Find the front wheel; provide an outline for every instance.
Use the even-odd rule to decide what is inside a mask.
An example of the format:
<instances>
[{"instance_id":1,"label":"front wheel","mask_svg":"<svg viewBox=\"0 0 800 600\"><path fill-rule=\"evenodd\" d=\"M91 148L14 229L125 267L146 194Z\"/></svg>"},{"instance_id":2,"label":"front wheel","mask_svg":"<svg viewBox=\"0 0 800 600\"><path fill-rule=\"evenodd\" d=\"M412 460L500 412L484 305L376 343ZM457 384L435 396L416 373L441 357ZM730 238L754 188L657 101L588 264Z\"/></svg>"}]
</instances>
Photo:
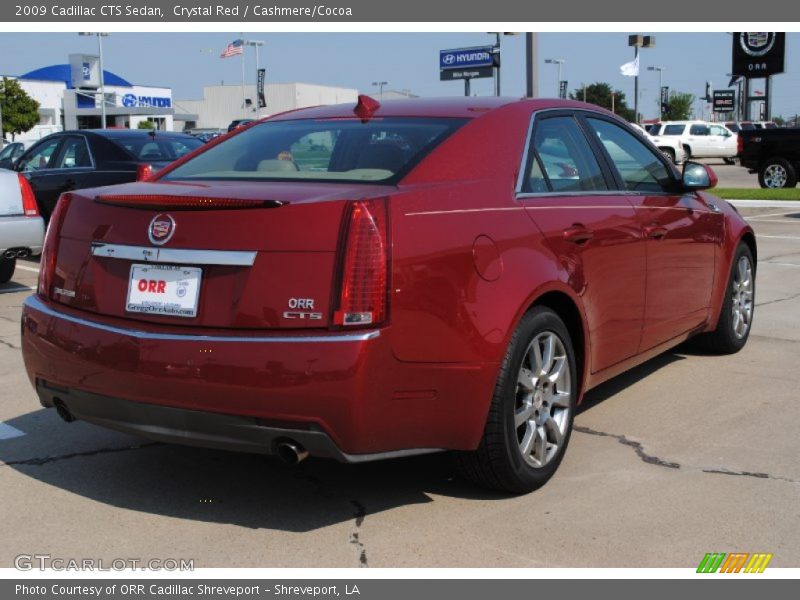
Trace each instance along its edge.
<instances>
[{"instance_id":1,"label":"front wheel","mask_svg":"<svg viewBox=\"0 0 800 600\"><path fill-rule=\"evenodd\" d=\"M736 353L744 347L750 332L754 315L755 303L755 265L751 249L742 241L737 248L734 258L717 327L714 331L703 335L698 340L701 347L712 352L720 354L729 354Z\"/></svg>"},{"instance_id":2,"label":"front wheel","mask_svg":"<svg viewBox=\"0 0 800 600\"><path fill-rule=\"evenodd\" d=\"M457 460L460 471L468 479L481 486L512 493L527 493L541 487L553 476L563 457L571 435L578 385L575 355L568 330L558 315L547 307L536 307L525 315L512 338L500 371L482 439L476 451L458 453Z\"/></svg>"},{"instance_id":3,"label":"front wheel","mask_svg":"<svg viewBox=\"0 0 800 600\"><path fill-rule=\"evenodd\" d=\"M675 151L671 148L662 148L660 149L663 155L667 158L674 164L676 164L676 158Z\"/></svg>"},{"instance_id":4,"label":"front wheel","mask_svg":"<svg viewBox=\"0 0 800 600\"><path fill-rule=\"evenodd\" d=\"M773 189L782 188L794 188L797 183L797 176L794 168L787 160L780 158L774 158L765 162L759 171L759 183L762 188L769 188Z\"/></svg>"}]
</instances>

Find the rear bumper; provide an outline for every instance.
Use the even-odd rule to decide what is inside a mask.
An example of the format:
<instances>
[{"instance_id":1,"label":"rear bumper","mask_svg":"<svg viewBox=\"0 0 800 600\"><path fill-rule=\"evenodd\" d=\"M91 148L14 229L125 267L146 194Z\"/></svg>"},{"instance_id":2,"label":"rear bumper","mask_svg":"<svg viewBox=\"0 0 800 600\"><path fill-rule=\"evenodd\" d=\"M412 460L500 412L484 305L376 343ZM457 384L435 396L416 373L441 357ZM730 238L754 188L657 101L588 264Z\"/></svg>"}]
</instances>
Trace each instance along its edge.
<instances>
[{"instance_id":1,"label":"rear bumper","mask_svg":"<svg viewBox=\"0 0 800 600\"><path fill-rule=\"evenodd\" d=\"M22 349L27 372L45 407L60 399L78 419L164 441L272 454L279 440L291 439L317 455L352 462L444 449L473 449L480 440L497 373L497 365L406 363L396 360L391 349L391 328L356 332L289 333L187 334L192 329L168 327L142 329L146 324L101 317L49 303L34 295L24 301L22 320Z\"/></svg>"},{"instance_id":2,"label":"rear bumper","mask_svg":"<svg viewBox=\"0 0 800 600\"><path fill-rule=\"evenodd\" d=\"M45 230L44 223L42 217L8 216L0 217L0 255L9 249L30 249L32 256L41 254Z\"/></svg>"},{"instance_id":3,"label":"rear bumper","mask_svg":"<svg viewBox=\"0 0 800 600\"><path fill-rule=\"evenodd\" d=\"M277 447L282 441L298 444L312 456L337 459L342 462L353 463L435 452L439 449L418 449L368 454L349 454L342 451L325 432L313 426L306 429L294 429L267 425L257 418L188 410L124 400L78 390L61 389L39 379L35 388L43 406L51 408L61 406L74 418L107 428L163 442L261 454L277 454Z\"/></svg>"}]
</instances>

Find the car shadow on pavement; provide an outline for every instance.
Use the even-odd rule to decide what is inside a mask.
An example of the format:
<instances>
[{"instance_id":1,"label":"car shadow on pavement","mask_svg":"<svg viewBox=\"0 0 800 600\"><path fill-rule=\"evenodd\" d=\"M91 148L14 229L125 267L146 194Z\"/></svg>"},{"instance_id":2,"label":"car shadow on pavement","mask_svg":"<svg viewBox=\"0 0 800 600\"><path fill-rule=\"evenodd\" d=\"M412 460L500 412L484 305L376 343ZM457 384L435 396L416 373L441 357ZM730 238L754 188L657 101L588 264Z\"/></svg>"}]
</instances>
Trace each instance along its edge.
<instances>
[{"instance_id":1,"label":"car shadow on pavement","mask_svg":"<svg viewBox=\"0 0 800 600\"><path fill-rule=\"evenodd\" d=\"M594 388L586 393L582 402L576 412L576 416L587 411L655 372L675 362L686 359L683 353L678 353L674 351L669 351L654 358Z\"/></svg>"},{"instance_id":2,"label":"car shadow on pavement","mask_svg":"<svg viewBox=\"0 0 800 600\"><path fill-rule=\"evenodd\" d=\"M449 452L348 466L331 460L311 458L291 468L270 457L158 443L78 422L66 424L51 410L40 409L4 422L26 434L20 437L0 440L0 468L11 468L28 477L88 499L119 508L189 520L238 525L246 528L306 532L348 521L359 522L370 515L406 505L433 502L435 496L482 500L503 500L510 496L476 487L459 477ZM655 371L684 358L676 353L666 353L604 384L588 393L578 413L586 411Z\"/></svg>"},{"instance_id":3,"label":"car shadow on pavement","mask_svg":"<svg viewBox=\"0 0 800 600\"><path fill-rule=\"evenodd\" d=\"M30 478L100 503L121 508L177 518L293 532L304 532L347 521L358 520L396 507L432 502L435 495L472 499L502 499L508 496L477 488L458 477L450 454L443 453L355 465L345 465L332 460L311 458L294 467L288 467L270 457L165 444L102 429L86 423L63 423L53 410L42 409L4 422L27 435L0 441L0 469L12 468Z\"/></svg>"}]
</instances>

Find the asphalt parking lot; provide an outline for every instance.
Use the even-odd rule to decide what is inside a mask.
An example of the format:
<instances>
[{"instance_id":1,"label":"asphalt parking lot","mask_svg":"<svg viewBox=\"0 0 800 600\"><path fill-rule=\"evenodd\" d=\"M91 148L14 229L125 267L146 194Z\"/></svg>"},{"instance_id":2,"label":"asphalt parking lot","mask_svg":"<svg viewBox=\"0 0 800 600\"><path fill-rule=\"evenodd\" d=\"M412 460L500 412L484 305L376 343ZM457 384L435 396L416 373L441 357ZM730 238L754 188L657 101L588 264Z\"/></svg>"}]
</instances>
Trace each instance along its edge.
<instances>
[{"instance_id":1,"label":"asphalt parking lot","mask_svg":"<svg viewBox=\"0 0 800 600\"><path fill-rule=\"evenodd\" d=\"M743 188L756 189L760 188L757 174L750 174L747 169L738 165L727 165L720 159L710 159L700 161L711 166L715 172L719 180L718 186L721 188Z\"/></svg>"},{"instance_id":2,"label":"asphalt parking lot","mask_svg":"<svg viewBox=\"0 0 800 600\"><path fill-rule=\"evenodd\" d=\"M543 489L523 497L505 497L475 489L458 478L446 454L355 466L311 459L294 468L283 467L262 457L158 444L79 423L64 424L53 410L42 410L26 378L19 349L20 304L35 286L37 263L23 262L13 282L0 287L0 502L5 516L0 544L0 567L12 567L16 555L37 553L66 558L192 558L196 567L696 567L706 552L773 552L771 567L800 567L800 401L800 351L800 208L743 209L758 233L759 255L755 321L748 345L737 355L721 357L696 354L682 348L663 355L591 392L578 416L570 448L558 473Z\"/></svg>"}]
</instances>

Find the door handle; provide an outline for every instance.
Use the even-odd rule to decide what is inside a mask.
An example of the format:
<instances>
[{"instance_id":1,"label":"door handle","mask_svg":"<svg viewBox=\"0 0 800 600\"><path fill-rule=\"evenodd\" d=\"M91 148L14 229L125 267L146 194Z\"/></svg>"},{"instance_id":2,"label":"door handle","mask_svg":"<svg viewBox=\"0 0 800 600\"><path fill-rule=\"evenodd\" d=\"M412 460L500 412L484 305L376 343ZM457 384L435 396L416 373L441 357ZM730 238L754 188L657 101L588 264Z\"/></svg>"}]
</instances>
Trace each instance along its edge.
<instances>
[{"instance_id":1,"label":"door handle","mask_svg":"<svg viewBox=\"0 0 800 600\"><path fill-rule=\"evenodd\" d=\"M565 240L580 245L585 243L592 239L594 234L582 224L577 223L563 230Z\"/></svg>"},{"instance_id":2,"label":"door handle","mask_svg":"<svg viewBox=\"0 0 800 600\"><path fill-rule=\"evenodd\" d=\"M658 224L653 224L651 225L645 226L643 230L645 237L653 239L661 239L665 237L668 233L667 229L663 227Z\"/></svg>"}]
</instances>

